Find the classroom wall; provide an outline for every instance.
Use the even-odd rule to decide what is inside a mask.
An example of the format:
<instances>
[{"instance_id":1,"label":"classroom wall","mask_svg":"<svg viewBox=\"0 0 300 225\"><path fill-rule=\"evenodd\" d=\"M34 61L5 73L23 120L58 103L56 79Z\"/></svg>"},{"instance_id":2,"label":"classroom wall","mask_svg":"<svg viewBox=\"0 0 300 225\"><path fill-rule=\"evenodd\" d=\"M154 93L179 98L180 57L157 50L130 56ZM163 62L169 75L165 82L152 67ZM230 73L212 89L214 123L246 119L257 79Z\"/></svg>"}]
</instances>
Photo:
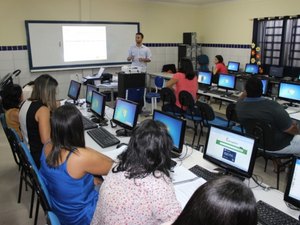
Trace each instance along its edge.
<instances>
[{"instance_id":1,"label":"classroom wall","mask_svg":"<svg viewBox=\"0 0 300 225\"><path fill-rule=\"evenodd\" d=\"M212 66L214 55L223 54L226 63L230 60L240 60L242 67L249 61L250 47L252 36L252 18L274 16L295 15L300 7L300 0L237 0L203 6L151 2L142 0L25 0L1 1L0 26L1 31L0 42L0 78L16 69L21 69L22 73L17 80L21 85L36 78L40 73L30 73L28 65L24 20L72 20L127 21L140 22L142 31L145 35L144 42L151 44L153 59L148 68L149 72L159 71L163 64L172 63L177 64L177 43L182 43L182 32L198 32L198 43L203 43L202 52L208 55ZM82 76L96 72L97 70L86 69L88 70L77 70L50 72L60 83L60 98L65 97L70 79L80 80ZM116 68L109 71L116 72L121 68Z\"/></svg>"}]
</instances>

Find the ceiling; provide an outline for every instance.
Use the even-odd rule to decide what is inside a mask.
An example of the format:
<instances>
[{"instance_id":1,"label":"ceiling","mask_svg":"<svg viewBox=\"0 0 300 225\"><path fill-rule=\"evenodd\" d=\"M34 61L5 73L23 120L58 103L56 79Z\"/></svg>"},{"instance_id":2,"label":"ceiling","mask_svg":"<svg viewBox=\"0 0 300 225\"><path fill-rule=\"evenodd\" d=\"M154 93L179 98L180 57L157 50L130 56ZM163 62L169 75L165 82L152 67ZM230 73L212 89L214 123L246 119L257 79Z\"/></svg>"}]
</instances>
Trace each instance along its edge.
<instances>
[{"instance_id":1,"label":"ceiling","mask_svg":"<svg viewBox=\"0 0 300 225\"><path fill-rule=\"evenodd\" d=\"M147 0L145 1L154 2L160 2L173 3L188 4L197 5L201 5L213 3L224 2L235 1L233 0Z\"/></svg>"}]
</instances>

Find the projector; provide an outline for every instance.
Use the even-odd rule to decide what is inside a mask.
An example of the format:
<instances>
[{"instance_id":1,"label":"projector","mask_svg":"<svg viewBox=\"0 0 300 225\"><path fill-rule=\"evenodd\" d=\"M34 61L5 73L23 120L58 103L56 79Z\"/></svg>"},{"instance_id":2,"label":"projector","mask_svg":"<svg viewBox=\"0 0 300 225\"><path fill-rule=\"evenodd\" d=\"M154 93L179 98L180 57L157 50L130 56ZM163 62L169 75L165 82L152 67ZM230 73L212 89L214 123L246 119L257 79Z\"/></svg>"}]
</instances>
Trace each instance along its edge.
<instances>
[{"instance_id":1,"label":"projector","mask_svg":"<svg viewBox=\"0 0 300 225\"><path fill-rule=\"evenodd\" d=\"M146 72L146 68L142 67L132 66L122 66L121 71L127 74L136 73L144 73Z\"/></svg>"}]
</instances>

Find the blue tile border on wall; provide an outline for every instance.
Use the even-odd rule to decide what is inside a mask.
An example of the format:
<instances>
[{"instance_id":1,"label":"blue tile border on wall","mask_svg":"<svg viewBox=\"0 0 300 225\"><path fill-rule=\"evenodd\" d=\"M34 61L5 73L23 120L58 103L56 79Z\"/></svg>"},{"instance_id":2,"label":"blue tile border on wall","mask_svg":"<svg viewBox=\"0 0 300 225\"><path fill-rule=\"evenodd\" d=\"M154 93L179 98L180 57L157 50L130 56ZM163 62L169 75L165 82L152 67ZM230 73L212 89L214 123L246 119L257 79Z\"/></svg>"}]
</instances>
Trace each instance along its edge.
<instances>
[{"instance_id":1,"label":"blue tile border on wall","mask_svg":"<svg viewBox=\"0 0 300 225\"><path fill-rule=\"evenodd\" d=\"M249 44L222 44L212 43L214 44L208 43L199 43L197 44L202 46L200 47L205 47L224 48L238 48L247 49L251 48L251 45ZM27 50L27 45L17 45L15 46L0 46L0 51L14 51L23 50ZM177 47L180 45L182 45L182 43L145 43L146 46L151 47Z\"/></svg>"}]
</instances>

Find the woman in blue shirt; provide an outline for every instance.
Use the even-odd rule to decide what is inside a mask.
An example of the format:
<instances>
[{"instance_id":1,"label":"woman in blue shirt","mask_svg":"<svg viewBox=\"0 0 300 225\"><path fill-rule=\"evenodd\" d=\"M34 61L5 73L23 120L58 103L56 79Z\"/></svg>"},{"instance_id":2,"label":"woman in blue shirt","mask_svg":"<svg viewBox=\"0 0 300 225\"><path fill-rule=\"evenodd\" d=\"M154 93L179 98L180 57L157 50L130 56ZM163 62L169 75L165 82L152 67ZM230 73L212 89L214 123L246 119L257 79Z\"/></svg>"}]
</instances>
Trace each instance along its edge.
<instances>
[{"instance_id":1,"label":"woman in blue shirt","mask_svg":"<svg viewBox=\"0 0 300 225\"><path fill-rule=\"evenodd\" d=\"M85 225L89 225L93 216L98 198L98 193L95 189L94 179L94 175L106 175L109 171L112 165L112 160L100 153L92 149L85 146L84 132L81 114L75 106L71 105L63 105L53 112L51 119L51 142L45 144L42 152L40 173L47 186L50 196L52 209L57 215L61 223L65 225L72 224Z\"/></svg>"}]
</instances>

